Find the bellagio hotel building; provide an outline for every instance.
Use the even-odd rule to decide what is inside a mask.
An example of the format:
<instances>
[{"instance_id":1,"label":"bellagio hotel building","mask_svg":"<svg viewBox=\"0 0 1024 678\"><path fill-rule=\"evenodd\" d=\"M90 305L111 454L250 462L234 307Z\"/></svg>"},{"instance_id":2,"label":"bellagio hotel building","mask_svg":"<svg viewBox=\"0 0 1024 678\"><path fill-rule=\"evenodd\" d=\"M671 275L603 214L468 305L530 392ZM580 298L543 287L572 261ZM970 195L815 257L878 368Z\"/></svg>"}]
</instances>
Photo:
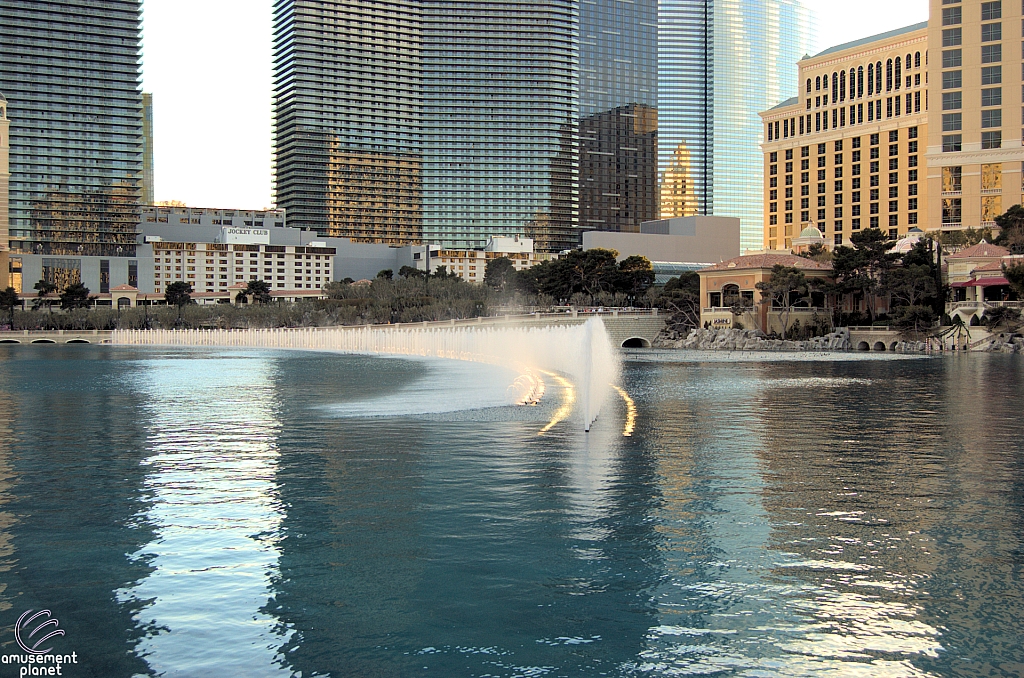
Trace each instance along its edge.
<instances>
[{"instance_id":1,"label":"bellagio hotel building","mask_svg":"<svg viewBox=\"0 0 1024 678\"><path fill-rule=\"evenodd\" d=\"M800 62L800 96L762 114L765 130L765 248L790 248L792 237L810 222L822 230L828 243L843 243L860 228L877 227L897 238L914 226L926 231L994 227L996 217L1022 201L1024 71L1024 6L1022 0L930 0L929 22L832 48Z\"/></svg>"},{"instance_id":2,"label":"bellagio hotel building","mask_svg":"<svg viewBox=\"0 0 1024 678\"><path fill-rule=\"evenodd\" d=\"M929 86L928 23L924 23L832 48L799 62L799 95L760 115L765 125L764 248L786 250L810 223L818 227L829 244L847 244L852 234L867 228L879 228L894 238L928 223L928 204L924 197L927 178L925 155L928 133Z\"/></svg>"}]
</instances>

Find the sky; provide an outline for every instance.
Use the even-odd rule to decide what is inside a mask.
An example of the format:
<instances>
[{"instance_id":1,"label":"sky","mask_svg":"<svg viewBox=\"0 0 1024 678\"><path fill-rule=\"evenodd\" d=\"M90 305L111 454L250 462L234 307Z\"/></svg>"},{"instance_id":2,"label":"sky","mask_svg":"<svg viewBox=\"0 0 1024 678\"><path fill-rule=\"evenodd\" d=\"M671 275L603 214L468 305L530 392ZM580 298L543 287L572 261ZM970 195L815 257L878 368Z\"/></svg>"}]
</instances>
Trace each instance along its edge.
<instances>
[{"instance_id":1,"label":"sky","mask_svg":"<svg viewBox=\"0 0 1024 678\"><path fill-rule=\"evenodd\" d=\"M154 94L154 153L156 200L179 200L193 207L258 209L272 206L271 111L271 54L272 0L143 0L143 90ZM855 4L835 0L803 0L816 17L817 45L814 51L927 20L929 0L859 0Z\"/></svg>"}]
</instances>

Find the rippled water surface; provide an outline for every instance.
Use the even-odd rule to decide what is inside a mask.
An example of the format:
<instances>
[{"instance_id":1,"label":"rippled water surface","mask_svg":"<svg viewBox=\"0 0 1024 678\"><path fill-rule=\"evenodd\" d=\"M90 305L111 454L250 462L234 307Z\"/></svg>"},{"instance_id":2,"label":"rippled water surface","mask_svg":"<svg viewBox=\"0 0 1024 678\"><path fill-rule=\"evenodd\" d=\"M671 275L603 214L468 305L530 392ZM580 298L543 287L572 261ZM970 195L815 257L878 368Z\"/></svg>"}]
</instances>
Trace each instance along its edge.
<instances>
[{"instance_id":1,"label":"rippled water surface","mask_svg":"<svg viewBox=\"0 0 1024 678\"><path fill-rule=\"evenodd\" d=\"M571 395L553 379L538 407L506 407L513 374L488 366L305 353L136 349L84 346L0 346L0 653L18 653L13 628L21 612L48 608L67 634L53 640L54 652L75 653L80 663L63 667L69 676L440 676L1021 676L1024 668L1024 360L1002 355L903 360L650 357L628 361L622 385L637 403L635 431L625 438L626 406L612 401L589 436L569 419L554 424ZM0 663L0 677L18 674L17 667Z\"/></svg>"}]
</instances>

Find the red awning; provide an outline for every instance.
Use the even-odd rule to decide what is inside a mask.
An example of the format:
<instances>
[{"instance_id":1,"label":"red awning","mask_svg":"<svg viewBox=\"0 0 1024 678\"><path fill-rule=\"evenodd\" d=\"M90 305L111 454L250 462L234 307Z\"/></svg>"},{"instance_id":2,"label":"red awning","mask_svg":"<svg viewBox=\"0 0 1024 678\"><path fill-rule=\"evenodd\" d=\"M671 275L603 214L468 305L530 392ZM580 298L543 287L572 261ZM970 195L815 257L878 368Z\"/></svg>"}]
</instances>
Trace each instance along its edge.
<instances>
[{"instance_id":1,"label":"red awning","mask_svg":"<svg viewBox=\"0 0 1024 678\"><path fill-rule=\"evenodd\" d=\"M1008 286L1009 284L1008 280L1004 277L997 277L995 278L991 278L979 279L974 281L974 286L979 287L1002 286Z\"/></svg>"},{"instance_id":2,"label":"red awning","mask_svg":"<svg viewBox=\"0 0 1024 678\"><path fill-rule=\"evenodd\" d=\"M963 288L970 287L974 286L974 281L967 281L963 282L955 282L950 285L951 288Z\"/></svg>"}]
</instances>

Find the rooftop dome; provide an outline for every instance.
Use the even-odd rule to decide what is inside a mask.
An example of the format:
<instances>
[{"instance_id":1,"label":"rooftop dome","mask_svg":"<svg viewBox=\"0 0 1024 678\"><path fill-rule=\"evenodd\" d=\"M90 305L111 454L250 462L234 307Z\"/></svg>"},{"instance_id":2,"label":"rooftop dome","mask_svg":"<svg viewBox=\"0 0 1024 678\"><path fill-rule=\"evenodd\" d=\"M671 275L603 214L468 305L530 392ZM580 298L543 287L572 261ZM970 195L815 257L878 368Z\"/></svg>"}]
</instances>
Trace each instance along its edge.
<instances>
[{"instance_id":1,"label":"rooftop dome","mask_svg":"<svg viewBox=\"0 0 1024 678\"><path fill-rule=\"evenodd\" d=\"M823 235L817 227L812 225L809 225L801 231L799 238L803 238L824 239Z\"/></svg>"},{"instance_id":2,"label":"rooftop dome","mask_svg":"<svg viewBox=\"0 0 1024 678\"><path fill-rule=\"evenodd\" d=\"M920 229L913 228L908 231L906 236L897 241L891 252L901 254L909 252L921 241L924 234Z\"/></svg>"}]
</instances>

